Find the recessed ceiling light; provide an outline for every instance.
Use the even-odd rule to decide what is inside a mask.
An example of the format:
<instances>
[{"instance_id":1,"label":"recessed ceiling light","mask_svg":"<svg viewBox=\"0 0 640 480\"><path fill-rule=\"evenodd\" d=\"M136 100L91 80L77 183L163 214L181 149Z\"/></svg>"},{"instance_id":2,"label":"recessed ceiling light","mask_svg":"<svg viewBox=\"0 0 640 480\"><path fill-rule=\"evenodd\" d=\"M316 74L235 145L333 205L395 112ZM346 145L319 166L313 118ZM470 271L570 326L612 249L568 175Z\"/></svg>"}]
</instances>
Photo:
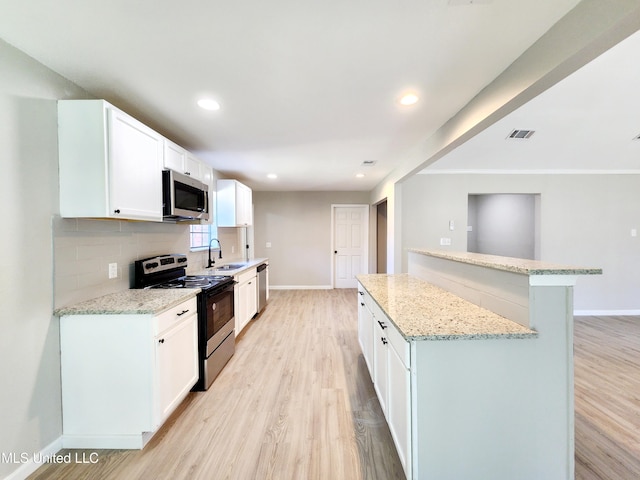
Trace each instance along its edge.
<instances>
[{"instance_id":1,"label":"recessed ceiling light","mask_svg":"<svg viewBox=\"0 0 640 480\"><path fill-rule=\"evenodd\" d=\"M357 179L358 178L362 178L366 176L362 173L360 173L356 174Z\"/></svg>"},{"instance_id":2,"label":"recessed ceiling light","mask_svg":"<svg viewBox=\"0 0 640 480\"><path fill-rule=\"evenodd\" d=\"M271 173L267 175L267 178L272 179L276 179L278 178L277 174Z\"/></svg>"},{"instance_id":3,"label":"recessed ceiling light","mask_svg":"<svg viewBox=\"0 0 640 480\"><path fill-rule=\"evenodd\" d=\"M203 98L203 99L198 100L197 105L206 110L210 110L212 111L219 110L220 108L220 104L216 101L212 99L207 98Z\"/></svg>"},{"instance_id":4,"label":"recessed ceiling light","mask_svg":"<svg viewBox=\"0 0 640 480\"><path fill-rule=\"evenodd\" d=\"M419 98L416 94L412 93L408 93L399 98L399 102L401 105L408 106L416 104L418 102Z\"/></svg>"}]
</instances>

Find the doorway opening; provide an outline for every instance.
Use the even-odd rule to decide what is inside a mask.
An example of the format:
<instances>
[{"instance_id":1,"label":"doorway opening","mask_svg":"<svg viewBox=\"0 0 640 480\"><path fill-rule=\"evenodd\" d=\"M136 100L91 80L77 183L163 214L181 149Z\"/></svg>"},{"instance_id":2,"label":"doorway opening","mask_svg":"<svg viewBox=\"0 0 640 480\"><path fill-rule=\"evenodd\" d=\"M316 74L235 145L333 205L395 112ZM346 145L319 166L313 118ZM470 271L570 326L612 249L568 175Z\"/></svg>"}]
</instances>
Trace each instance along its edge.
<instances>
[{"instance_id":1,"label":"doorway opening","mask_svg":"<svg viewBox=\"0 0 640 480\"><path fill-rule=\"evenodd\" d=\"M386 199L376 205L376 273L387 273L387 201Z\"/></svg>"}]
</instances>

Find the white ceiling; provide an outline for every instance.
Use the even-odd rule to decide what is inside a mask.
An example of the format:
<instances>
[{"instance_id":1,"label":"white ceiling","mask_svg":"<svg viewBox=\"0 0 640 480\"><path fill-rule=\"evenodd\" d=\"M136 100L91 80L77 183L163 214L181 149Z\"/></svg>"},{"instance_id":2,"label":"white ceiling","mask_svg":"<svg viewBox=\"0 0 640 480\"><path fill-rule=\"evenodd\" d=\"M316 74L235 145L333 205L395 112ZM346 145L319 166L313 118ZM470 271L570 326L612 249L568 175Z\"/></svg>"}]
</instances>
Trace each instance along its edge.
<instances>
[{"instance_id":1,"label":"white ceiling","mask_svg":"<svg viewBox=\"0 0 640 480\"><path fill-rule=\"evenodd\" d=\"M640 136L640 62L635 61L640 50L640 32L637 32L557 84L491 126L424 170L423 173L450 171L520 172L531 173L541 172L626 173L640 173L640 140L634 138ZM506 139L513 129L535 130L530 139Z\"/></svg>"},{"instance_id":2,"label":"white ceiling","mask_svg":"<svg viewBox=\"0 0 640 480\"><path fill-rule=\"evenodd\" d=\"M575 0L328 0L312 3L296 0L247 1L191 0L113 0L97 2L72 0L0 0L0 37L98 97L106 99L193 151L227 177L239 178L257 190L370 190L392 169L404 153L433 133L579 2ZM548 110L541 116L523 118L508 128L540 128L533 141L544 138L546 128L553 128ZM202 94L217 98L223 108L216 112L201 111L194 103ZM413 108L401 107L394 102L407 89L415 90L422 99ZM266 180L267 172L279 174L277 181ZM374 167L362 167L362 161L377 161ZM366 173L363 179L354 178L357 172ZM591 103L597 98L580 98ZM565 127L565 134L576 135Z\"/></svg>"}]
</instances>

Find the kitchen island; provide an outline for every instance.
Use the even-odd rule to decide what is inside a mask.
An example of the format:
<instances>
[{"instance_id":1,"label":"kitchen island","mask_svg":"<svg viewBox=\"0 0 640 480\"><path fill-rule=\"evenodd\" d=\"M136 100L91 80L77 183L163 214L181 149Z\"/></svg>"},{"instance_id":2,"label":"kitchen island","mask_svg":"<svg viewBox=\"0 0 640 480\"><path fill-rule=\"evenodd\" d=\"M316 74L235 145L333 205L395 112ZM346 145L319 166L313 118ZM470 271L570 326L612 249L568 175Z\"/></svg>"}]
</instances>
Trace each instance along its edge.
<instances>
[{"instance_id":1,"label":"kitchen island","mask_svg":"<svg viewBox=\"0 0 640 480\"><path fill-rule=\"evenodd\" d=\"M601 270L466 253L413 250L409 253L408 275L359 275L359 338L375 389L408 478L467 479L535 479L564 480L574 478L573 361L572 354L573 310L572 289L578 275L600 274Z\"/></svg>"}]
</instances>

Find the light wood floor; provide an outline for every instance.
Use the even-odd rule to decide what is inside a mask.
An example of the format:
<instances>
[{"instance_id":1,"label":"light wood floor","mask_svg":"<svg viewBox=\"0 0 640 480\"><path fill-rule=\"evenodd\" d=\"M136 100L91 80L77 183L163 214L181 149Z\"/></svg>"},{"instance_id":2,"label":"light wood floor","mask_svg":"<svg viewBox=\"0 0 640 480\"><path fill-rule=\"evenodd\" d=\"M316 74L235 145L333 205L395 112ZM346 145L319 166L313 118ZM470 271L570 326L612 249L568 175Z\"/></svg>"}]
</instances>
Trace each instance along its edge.
<instances>
[{"instance_id":1,"label":"light wood floor","mask_svg":"<svg viewBox=\"0 0 640 480\"><path fill-rule=\"evenodd\" d=\"M405 478L362 358L357 340L356 290L308 291L273 291L269 305L259 318L253 321L238 341L236 353L208 392L192 393L143 451L100 450L98 464L51 464L41 467L30 479L152 479L260 480L267 479L344 480ZM578 317L575 322L576 474L576 480L626 480L640 478L640 317Z\"/></svg>"},{"instance_id":2,"label":"light wood floor","mask_svg":"<svg viewBox=\"0 0 640 480\"><path fill-rule=\"evenodd\" d=\"M142 451L100 450L98 464L47 464L32 474L31 479L145 479L260 480L264 479L317 480L399 479L404 475L387 426L376 398L357 340L357 292L351 290L329 290L273 291L268 305L261 315L249 325L237 342L235 355L207 392L192 393ZM85 451L86 459L92 451Z\"/></svg>"},{"instance_id":3,"label":"light wood floor","mask_svg":"<svg viewBox=\"0 0 640 480\"><path fill-rule=\"evenodd\" d=\"M640 479L640 317L576 317L574 334L576 437L576 480L619 480Z\"/></svg>"}]
</instances>

